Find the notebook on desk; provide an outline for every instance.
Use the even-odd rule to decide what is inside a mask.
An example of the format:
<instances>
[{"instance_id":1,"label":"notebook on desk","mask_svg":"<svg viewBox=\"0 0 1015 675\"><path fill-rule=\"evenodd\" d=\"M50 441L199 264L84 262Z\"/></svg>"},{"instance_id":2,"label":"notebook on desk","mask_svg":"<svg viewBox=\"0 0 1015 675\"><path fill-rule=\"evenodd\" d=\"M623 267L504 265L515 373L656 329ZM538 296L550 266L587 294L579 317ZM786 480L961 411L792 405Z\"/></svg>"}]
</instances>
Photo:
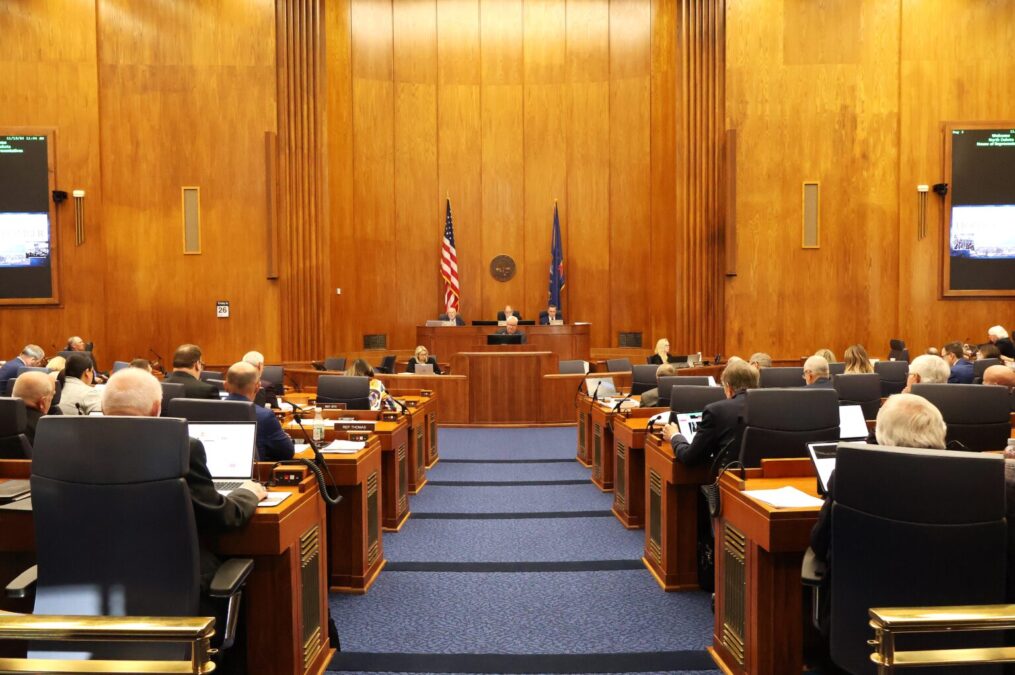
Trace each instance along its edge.
<instances>
[{"instance_id":1,"label":"notebook on desk","mask_svg":"<svg viewBox=\"0 0 1015 675\"><path fill-rule=\"evenodd\" d=\"M255 422L188 422L188 432L190 436L201 441L205 449L208 469L216 489L220 494L227 495L239 487L245 481L253 479L253 465L255 454Z\"/></svg>"}]
</instances>

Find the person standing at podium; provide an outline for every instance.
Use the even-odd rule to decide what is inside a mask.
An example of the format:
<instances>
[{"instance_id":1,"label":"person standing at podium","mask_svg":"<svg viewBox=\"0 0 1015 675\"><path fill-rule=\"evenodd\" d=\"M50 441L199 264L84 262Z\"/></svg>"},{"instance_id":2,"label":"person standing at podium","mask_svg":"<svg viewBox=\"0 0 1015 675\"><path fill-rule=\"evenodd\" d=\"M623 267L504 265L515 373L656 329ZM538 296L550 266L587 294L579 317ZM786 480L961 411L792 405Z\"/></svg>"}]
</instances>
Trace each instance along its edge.
<instances>
[{"instance_id":1,"label":"person standing at podium","mask_svg":"<svg viewBox=\"0 0 1015 675\"><path fill-rule=\"evenodd\" d=\"M495 334L504 335L521 335L521 344L525 344L527 339L525 333L518 329L518 324L519 318L513 315L508 317L505 322L505 325L498 330Z\"/></svg>"},{"instance_id":2,"label":"person standing at podium","mask_svg":"<svg viewBox=\"0 0 1015 675\"><path fill-rule=\"evenodd\" d=\"M452 323L457 326L465 326L465 320L459 315L456 308L452 307L448 308L447 312L439 315L438 320Z\"/></svg>"}]
</instances>

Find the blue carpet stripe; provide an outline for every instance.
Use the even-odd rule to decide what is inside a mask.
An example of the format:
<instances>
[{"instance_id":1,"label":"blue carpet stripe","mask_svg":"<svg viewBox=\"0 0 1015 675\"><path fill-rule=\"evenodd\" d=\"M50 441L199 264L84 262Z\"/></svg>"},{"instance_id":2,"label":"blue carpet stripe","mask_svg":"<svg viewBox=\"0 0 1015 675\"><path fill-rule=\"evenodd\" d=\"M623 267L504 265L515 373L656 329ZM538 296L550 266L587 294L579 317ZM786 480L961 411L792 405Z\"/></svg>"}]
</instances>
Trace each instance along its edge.
<instances>
[{"instance_id":1,"label":"blue carpet stripe","mask_svg":"<svg viewBox=\"0 0 1015 675\"><path fill-rule=\"evenodd\" d=\"M445 487L429 484L418 494L411 497L410 506L414 516L423 513L471 512L478 513L489 513L605 510L612 509L614 494L601 492L590 484L557 486L465 487L461 486Z\"/></svg>"},{"instance_id":2,"label":"blue carpet stripe","mask_svg":"<svg viewBox=\"0 0 1015 675\"><path fill-rule=\"evenodd\" d=\"M492 513L426 513L412 512L412 518L416 520L487 520L510 519L547 519L570 518L604 518L615 517L611 510L567 511L544 512Z\"/></svg>"},{"instance_id":3,"label":"blue carpet stripe","mask_svg":"<svg viewBox=\"0 0 1015 675\"><path fill-rule=\"evenodd\" d=\"M442 459L441 464L569 464L575 462L575 458L567 458L563 459L557 458L553 458L547 459L542 459Z\"/></svg>"},{"instance_id":4,"label":"blue carpet stripe","mask_svg":"<svg viewBox=\"0 0 1015 675\"><path fill-rule=\"evenodd\" d=\"M577 451L577 427L526 429L500 429L440 428L438 440L442 461L448 459L478 459L491 460L504 459L511 460L537 458L574 459Z\"/></svg>"},{"instance_id":5,"label":"blue carpet stripe","mask_svg":"<svg viewBox=\"0 0 1015 675\"><path fill-rule=\"evenodd\" d=\"M489 463L446 463L442 462L428 472L428 480L441 482L462 481L494 481L503 482L575 480L588 481L590 477L590 470L576 462L532 463L525 462L497 464Z\"/></svg>"},{"instance_id":6,"label":"blue carpet stripe","mask_svg":"<svg viewBox=\"0 0 1015 675\"><path fill-rule=\"evenodd\" d=\"M581 485L590 483L589 479L575 479L540 481L533 480L525 481L451 481L429 480L427 484L431 486L450 487L521 487L544 486L575 485Z\"/></svg>"},{"instance_id":7,"label":"blue carpet stripe","mask_svg":"<svg viewBox=\"0 0 1015 675\"><path fill-rule=\"evenodd\" d=\"M580 572L643 570L645 565L639 560L591 560L585 561L551 562L479 562L475 563L455 562L388 562L386 570L390 572L436 572L459 573L529 573Z\"/></svg>"},{"instance_id":8,"label":"blue carpet stripe","mask_svg":"<svg viewBox=\"0 0 1015 675\"><path fill-rule=\"evenodd\" d=\"M395 671L409 673L492 673L517 674L558 673L642 673L648 671L680 671L689 672L714 671L715 664L705 651L690 651L584 654L483 654L367 653L345 652L337 654L330 665L332 669L362 672Z\"/></svg>"}]
</instances>

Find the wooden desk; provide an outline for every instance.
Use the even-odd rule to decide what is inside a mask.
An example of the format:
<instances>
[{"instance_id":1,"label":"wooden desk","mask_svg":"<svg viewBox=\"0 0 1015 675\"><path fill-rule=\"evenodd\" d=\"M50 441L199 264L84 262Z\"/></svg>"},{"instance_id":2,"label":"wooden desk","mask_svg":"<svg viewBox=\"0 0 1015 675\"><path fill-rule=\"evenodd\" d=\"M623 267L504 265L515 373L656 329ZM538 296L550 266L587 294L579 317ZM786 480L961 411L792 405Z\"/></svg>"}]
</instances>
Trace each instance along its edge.
<instances>
[{"instance_id":1,"label":"wooden desk","mask_svg":"<svg viewBox=\"0 0 1015 675\"><path fill-rule=\"evenodd\" d=\"M590 324L565 324L557 326L520 326L519 330L526 334L526 348L533 351L551 351L559 360L572 360L579 359L588 361L590 357ZM416 330L416 343L427 347L428 351L444 359L450 359L454 354L469 351L481 351L486 346L486 336L500 330L499 326L470 326L430 327L418 326ZM452 367L456 373L461 372L451 359Z\"/></svg>"},{"instance_id":2,"label":"wooden desk","mask_svg":"<svg viewBox=\"0 0 1015 675\"><path fill-rule=\"evenodd\" d=\"M658 433L645 435L645 481L648 487L646 498L646 531L644 555L642 561L662 588L667 591L698 589L697 558L697 528L700 485L709 481L708 466L687 467L676 460L670 444Z\"/></svg>"},{"instance_id":3,"label":"wooden desk","mask_svg":"<svg viewBox=\"0 0 1015 675\"><path fill-rule=\"evenodd\" d=\"M578 394L575 403L577 418L577 451L576 458L579 463L586 467L591 468L592 464L592 456L591 445L592 430L591 421L592 401L591 397L585 394Z\"/></svg>"},{"instance_id":4,"label":"wooden desk","mask_svg":"<svg viewBox=\"0 0 1015 675\"><path fill-rule=\"evenodd\" d=\"M592 436L592 482L604 492L612 491L614 483L614 458L612 422L616 415L612 411L612 406L606 407L597 403L592 406L591 416Z\"/></svg>"},{"instance_id":5,"label":"wooden desk","mask_svg":"<svg viewBox=\"0 0 1015 675\"><path fill-rule=\"evenodd\" d=\"M471 422L481 424L516 424L537 421L542 418L542 401L540 384L541 376L556 369L557 359L550 351L535 351L500 350L492 351L460 352L451 358L456 371L468 377L470 382L469 417Z\"/></svg>"},{"instance_id":6,"label":"wooden desk","mask_svg":"<svg viewBox=\"0 0 1015 675\"><path fill-rule=\"evenodd\" d=\"M424 430L422 441L420 457L422 456L426 471L434 467L439 460L437 424L438 416L438 396L434 393L424 389L396 389L391 392L412 410L412 424L416 424L422 414L422 426ZM424 473L420 486L426 482Z\"/></svg>"},{"instance_id":7,"label":"wooden desk","mask_svg":"<svg viewBox=\"0 0 1015 675\"><path fill-rule=\"evenodd\" d=\"M789 484L816 497L816 481L810 459L763 460L761 468L746 470L746 481L728 471L720 480L722 511L716 526L716 590L713 646L708 650L726 674L777 675L802 672L805 619L800 571L803 554L809 544L810 533L819 512L818 508L778 509L744 495L743 490L778 488Z\"/></svg>"},{"instance_id":8,"label":"wooden desk","mask_svg":"<svg viewBox=\"0 0 1015 675\"><path fill-rule=\"evenodd\" d=\"M319 675L324 672L335 651L329 644L327 627L328 605L326 577L328 551L321 545L325 524L325 508L314 479L308 476L300 486L272 488L279 491L289 491L293 495L276 507L258 508L250 522L243 529L204 539L210 549L222 556L254 558L254 567L244 590L242 605L246 621L246 658L249 672ZM34 526L31 512L0 511L0 556L6 566L14 553L34 557ZM0 468L6 477L27 477L30 469L11 471L8 465ZM263 480L269 476L272 463L257 463L257 476Z\"/></svg>"},{"instance_id":9,"label":"wooden desk","mask_svg":"<svg viewBox=\"0 0 1015 675\"><path fill-rule=\"evenodd\" d=\"M613 418L614 456L614 498L612 512L627 529L638 529L644 527L645 519L645 461L644 446L649 417L669 409L661 408L639 408L632 411L630 415L618 415Z\"/></svg>"}]
</instances>

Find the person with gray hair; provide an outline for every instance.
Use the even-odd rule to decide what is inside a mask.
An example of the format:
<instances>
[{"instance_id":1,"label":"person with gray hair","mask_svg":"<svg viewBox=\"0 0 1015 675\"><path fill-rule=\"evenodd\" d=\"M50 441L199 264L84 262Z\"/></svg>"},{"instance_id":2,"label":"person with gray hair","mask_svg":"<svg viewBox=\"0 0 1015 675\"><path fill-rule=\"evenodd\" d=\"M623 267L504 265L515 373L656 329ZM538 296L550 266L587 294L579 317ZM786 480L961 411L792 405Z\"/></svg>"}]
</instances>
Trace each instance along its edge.
<instances>
[{"instance_id":1,"label":"person with gray hair","mask_svg":"<svg viewBox=\"0 0 1015 675\"><path fill-rule=\"evenodd\" d=\"M282 428L274 414L267 408L255 404L256 422L256 445L259 461L279 461L292 459L294 455L294 444ZM225 387L229 394L226 400L248 402L254 401L256 394L260 389L259 371L246 360L231 365L226 374Z\"/></svg>"},{"instance_id":2,"label":"person with gray hair","mask_svg":"<svg viewBox=\"0 0 1015 675\"><path fill-rule=\"evenodd\" d=\"M20 354L16 357L9 360L0 367L0 395L5 395L5 393L8 381L17 377L17 371L23 367L40 367L45 357L44 351L38 345L30 344L25 346Z\"/></svg>"},{"instance_id":3,"label":"person with gray hair","mask_svg":"<svg viewBox=\"0 0 1015 675\"><path fill-rule=\"evenodd\" d=\"M518 325L519 319L517 315L511 315L506 318L505 325L498 330L496 334L519 335L521 336L521 342L526 344L526 334L518 329Z\"/></svg>"},{"instance_id":4,"label":"person with gray hair","mask_svg":"<svg viewBox=\"0 0 1015 675\"><path fill-rule=\"evenodd\" d=\"M749 359L749 364L757 369L772 367L772 358L768 353L758 352L751 355Z\"/></svg>"},{"instance_id":5,"label":"person with gray hair","mask_svg":"<svg viewBox=\"0 0 1015 675\"><path fill-rule=\"evenodd\" d=\"M988 338L998 349L1002 357L1009 361L1015 358L1015 346L1009 337L1008 333L1002 325L996 325L988 329Z\"/></svg>"},{"instance_id":6,"label":"person with gray hair","mask_svg":"<svg viewBox=\"0 0 1015 675\"><path fill-rule=\"evenodd\" d=\"M828 360L823 356L815 355L808 358L805 362L803 370L803 377L807 387L822 388L832 388L832 383L830 377L829 364Z\"/></svg>"},{"instance_id":7,"label":"person with gray hair","mask_svg":"<svg viewBox=\"0 0 1015 675\"><path fill-rule=\"evenodd\" d=\"M257 371L258 386L253 400L256 405L261 407L275 400L274 396L283 394L284 392L275 392L271 384L264 381L263 376L265 361L263 354L257 351L248 351L241 360L253 366ZM269 401L269 394L272 396Z\"/></svg>"},{"instance_id":8,"label":"person with gray hair","mask_svg":"<svg viewBox=\"0 0 1015 675\"><path fill-rule=\"evenodd\" d=\"M910 393L913 384L926 383L947 383L950 373L950 369L947 363L942 357L929 354L925 354L916 357L910 364L905 387L902 393Z\"/></svg>"},{"instance_id":9,"label":"person with gray hair","mask_svg":"<svg viewBox=\"0 0 1015 675\"><path fill-rule=\"evenodd\" d=\"M33 371L23 373L17 377L13 388L12 397L22 399L26 405L27 425L25 433L30 443L34 444L34 438L37 424L40 418L49 412L55 392L55 386L53 380L45 373Z\"/></svg>"},{"instance_id":10,"label":"person with gray hair","mask_svg":"<svg viewBox=\"0 0 1015 675\"><path fill-rule=\"evenodd\" d=\"M910 448L944 449L946 442L946 425L940 412L931 402L920 396L907 393L901 393L889 397L878 413L875 434L879 445Z\"/></svg>"},{"instance_id":11,"label":"person with gray hair","mask_svg":"<svg viewBox=\"0 0 1015 675\"><path fill-rule=\"evenodd\" d=\"M67 340L67 344L66 349L69 351L86 351L86 344L84 340L79 336L72 336Z\"/></svg>"}]
</instances>

